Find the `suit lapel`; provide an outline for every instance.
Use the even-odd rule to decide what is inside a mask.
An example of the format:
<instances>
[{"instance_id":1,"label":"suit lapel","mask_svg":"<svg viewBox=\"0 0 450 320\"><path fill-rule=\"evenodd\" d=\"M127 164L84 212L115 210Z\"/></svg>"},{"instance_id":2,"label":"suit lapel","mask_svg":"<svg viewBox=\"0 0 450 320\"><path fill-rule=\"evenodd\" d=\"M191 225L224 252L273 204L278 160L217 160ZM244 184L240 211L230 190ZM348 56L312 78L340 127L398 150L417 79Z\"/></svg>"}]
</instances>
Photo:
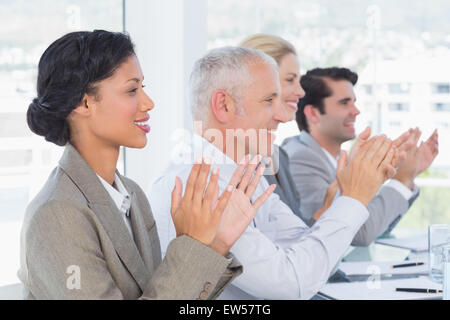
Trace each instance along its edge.
<instances>
[{"instance_id":1,"label":"suit lapel","mask_svg":"<svg viewBox=\"0 0 450 320\"><path fill-rule=\"evenodd\" d=\"M121 260L143 291L147 284L146 280L149 275L142 258L135 243L132 238L121 216L120 212L91 167L87 163L73 146L68 144L60 161L60 166L80 190L88 201L88 205L99 219L101 223L112 242L115 249Z\"/></svg>"},{"instance_id":2,"label":"suit lapel","mask_svg":"<svg viewBox=\"0 0 450 320\"><path fill-rule=\"evenodd\" d=\"M319 144L315 141L313 137L309 135L306 131L302 131L301 135L299 137L300 143L301 143L309 147L315 151L319 156L326 166L326 167L329 172L330 177L334 178L336 174L336 170Z\"/></svg>"},{"instance_id":3,"label":"suit lapel","mask_svg":"<svg viewBox=\"0 0 450 320\"><path fill-rule=\"evenodd\" d=\"M160 246L157 235L154 240L150 232L156 232L156 226L154 226L155 222L148 219L141 210L134 192L131 192L131 210L130 214L133 232L135 237L135 241L148 271L155 270L161 261ZM150 278L150 273L147 271L148 278L145 281L146 284Z\"/></svg>"}]
</instances>

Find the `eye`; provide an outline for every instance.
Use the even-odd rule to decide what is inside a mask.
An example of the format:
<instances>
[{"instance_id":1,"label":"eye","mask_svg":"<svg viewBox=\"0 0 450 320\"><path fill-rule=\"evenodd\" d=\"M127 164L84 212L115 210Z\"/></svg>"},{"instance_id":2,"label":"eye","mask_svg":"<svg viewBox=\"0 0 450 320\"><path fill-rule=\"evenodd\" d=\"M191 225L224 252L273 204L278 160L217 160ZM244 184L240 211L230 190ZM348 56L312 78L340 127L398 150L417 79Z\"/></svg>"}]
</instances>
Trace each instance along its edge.
<instances>
[{"instance_id":1,"label":"eye","mask_svg":"<svg viewBox=\"0 0 450 320\"><path fill-rule=\"evenodd\" d=\"M138 89L137 87L135 88L134 88L128 91L128 93L132 95L136 94L136 93ZM140 86L143 88L145 88L145 85Z\"/></svg>"},{"instance_id":2,"label":"eye","mask_svg":"<svg viewBox=\"0 0 450 320\"><path fill-rule=\"evenodd\" d=\"M293 78L286 79L287 82L292 83L294 80L294 78Z\"/></svg>"}]
</instances>

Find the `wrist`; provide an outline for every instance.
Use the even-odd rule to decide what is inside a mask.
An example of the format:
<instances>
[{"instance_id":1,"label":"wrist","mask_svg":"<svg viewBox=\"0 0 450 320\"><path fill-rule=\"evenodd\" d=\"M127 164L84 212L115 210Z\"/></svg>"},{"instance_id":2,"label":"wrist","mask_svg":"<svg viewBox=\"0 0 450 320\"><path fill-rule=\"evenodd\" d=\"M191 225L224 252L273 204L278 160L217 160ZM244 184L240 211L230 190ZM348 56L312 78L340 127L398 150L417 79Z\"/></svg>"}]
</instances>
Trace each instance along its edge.
<instances>
[{"instance_id":1,"label":"wrist","mask_svg":"<svg viewBox=\"0 0 450 320\"><path fill-rule=\"evenodd\" d=\"M347 193L342 193L342 196L346 196L354 199L358 201L365 206L367 206L369 202L370 202L373 197L370 198L361 194Z\"/></svg>"},{"instance_id":2,"label":"wrist","mask_svg":"<svg viewBox=\"0 0 450 320\"><path fill-rule=\"evenodd\" d=\"M214 238L214 240L210 243L209 247L213 250L222 255L222 256L226 256L227 255L229 251L229 247L226 245L221 241L216 238Z\"/></svg>"},{"instance_id":3,"label":"wrist","mask_svg":"<svg viewBox=\"0 0 450 320\"><path fill-rule=\"evenodd\" d=\"M398 176L394 176L393 179L398 181L404 185L405 186L412 191L414 190L414 179L405 177Z\"/></svg>"}]
</instances>

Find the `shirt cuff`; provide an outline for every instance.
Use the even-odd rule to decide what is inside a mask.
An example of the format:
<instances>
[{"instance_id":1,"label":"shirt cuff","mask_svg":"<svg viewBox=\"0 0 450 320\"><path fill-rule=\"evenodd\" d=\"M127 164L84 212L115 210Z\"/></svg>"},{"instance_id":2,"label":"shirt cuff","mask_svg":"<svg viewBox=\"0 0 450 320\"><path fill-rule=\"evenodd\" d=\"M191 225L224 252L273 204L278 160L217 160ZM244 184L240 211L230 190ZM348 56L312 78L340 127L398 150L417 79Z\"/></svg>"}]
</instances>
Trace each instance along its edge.
<instances>
[{"instance_id":1,"label":"shirt cuff","mask_svg":"<svg viewBox=\"0 0 450 320\"><path fill-rule=\"evenodd\" d=\"M398 191L407 201L414 195L418 192L418 188L416 184L414 184L414 190L412 191L402 183L395 179L392 179L385 185L392 188Z\"/></svg>"}]
</instances>

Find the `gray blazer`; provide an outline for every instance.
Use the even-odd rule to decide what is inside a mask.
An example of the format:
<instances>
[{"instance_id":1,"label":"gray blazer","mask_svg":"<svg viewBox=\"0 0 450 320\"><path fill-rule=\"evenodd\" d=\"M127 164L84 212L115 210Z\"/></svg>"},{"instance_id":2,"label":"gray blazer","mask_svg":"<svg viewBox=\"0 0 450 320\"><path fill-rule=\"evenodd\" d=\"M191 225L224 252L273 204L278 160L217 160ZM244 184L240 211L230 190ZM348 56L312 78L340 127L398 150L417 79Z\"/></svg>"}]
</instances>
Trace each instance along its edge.
<instances>
[{"instance_id":1,"label":"gray blazer","mask_svg":"<svg viewBox=\"0 0 450 320\"><path fill-rule=\"evenodd\" d=\"M129 179L119 176L131 197L131 208L130 213L134 239L130 235L118 209L92 169L71 144L66 146L58 167L54 169L45 185L27 208L21 234L21 265L18 275L27 291L27 299L204 299L217 297L231 280L242 272L242 266L234 258L230 261L203 244L187 236L180 236L170 243L164 260L161 259L160 245L154 219L147 198L138 185Z\"/></svg>"},{"instance_id":2,"label":"gray blazer","mask_svg":"<svg viewBox=\"0 0 450 320\"><path fill-rule=\"evenodd\" d=\"M296 136L285 139L282 145L289 158L291 173L297 190L300 196L300 217L306 223L311 226L314 222L312 216L316 211L322 207L323 202L328 187L336 177L336 170L318 143L306 132L302 131L301 135ZM376 197L368 204L369 218L360 229L353 239L352 245L359 246L367 246L379 236L385 232L390 232L417 197L417 195L408 201L395 189L387 186L381 188Z\"/></svg>"},{"instance_id":3,"label":"gray blazer","mask_svg":"<svg viewBox=\"0 0 450 320\"><path fill-rule=\"evenodd\" d=\"M282 148L277 145L273 145L274 149L272 156L273 165L274 167L275 173L270 170L267 173L266 171L264 176L269 184L276 184L277 186L274 192L278 194L281 201L288 205L295 214L300 217L300 198L294 183L290 170L289 163L289 159L287 154Z\"/></svg>"}]
</instances>

